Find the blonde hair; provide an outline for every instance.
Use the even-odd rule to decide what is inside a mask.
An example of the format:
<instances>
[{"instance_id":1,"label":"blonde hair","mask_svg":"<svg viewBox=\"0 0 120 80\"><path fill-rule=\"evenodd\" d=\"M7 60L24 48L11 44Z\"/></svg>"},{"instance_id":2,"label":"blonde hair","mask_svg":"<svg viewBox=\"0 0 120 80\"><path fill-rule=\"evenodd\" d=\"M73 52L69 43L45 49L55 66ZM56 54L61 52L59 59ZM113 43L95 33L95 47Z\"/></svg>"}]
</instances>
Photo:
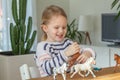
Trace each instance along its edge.
<instances>
[{"instance_id":1,"label":"blonde hair","mask_svg":"<svg viewBox=\"0 0 120 80\"><path fill-rule=\"evenodd\" d=\"M52 6L49 6L43 11L42 16L42 21L41 28L43 25L47 25L50 21L50 19L54 16L62 15L63 16L67 19L67 16L64 10L58 6L54 5L50 5ZM46 40L47 39L47 35L44 31L43 37L42 35L42 40Z\"/></svg>"}]
</instances>

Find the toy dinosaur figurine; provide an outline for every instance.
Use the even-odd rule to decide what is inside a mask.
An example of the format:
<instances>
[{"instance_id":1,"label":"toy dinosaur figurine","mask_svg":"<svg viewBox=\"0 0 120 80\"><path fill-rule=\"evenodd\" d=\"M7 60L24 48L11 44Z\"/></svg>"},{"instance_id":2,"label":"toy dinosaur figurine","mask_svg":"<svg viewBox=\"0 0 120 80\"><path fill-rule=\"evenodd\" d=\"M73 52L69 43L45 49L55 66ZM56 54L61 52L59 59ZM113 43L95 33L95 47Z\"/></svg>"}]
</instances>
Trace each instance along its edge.
<instances>
[{"instance_id":1,"label":"toy dinosaur figurine","mask_svg":"<svg viewBox=\"0 0 120 80\"><path fill-rule=\"evenodd\" d=\"M114 71L115 72L117 68L120 64L120 56L118 54L114 54L114 60L116 61L116 65Z\"/></svg>"},{"instance_id":2,"label":"toy dinosaur figurine","mask_svg":"<svg viewBox=\"0 0 120 80\"><path fill-rule=\"evenodd\" d=\"M69 67L69 68L74 65L74 64L76 61L76 60L80 55L79 51L78 53L75 54L70 57L72 58L68 61Z\"/></svg>"}]
</instances>

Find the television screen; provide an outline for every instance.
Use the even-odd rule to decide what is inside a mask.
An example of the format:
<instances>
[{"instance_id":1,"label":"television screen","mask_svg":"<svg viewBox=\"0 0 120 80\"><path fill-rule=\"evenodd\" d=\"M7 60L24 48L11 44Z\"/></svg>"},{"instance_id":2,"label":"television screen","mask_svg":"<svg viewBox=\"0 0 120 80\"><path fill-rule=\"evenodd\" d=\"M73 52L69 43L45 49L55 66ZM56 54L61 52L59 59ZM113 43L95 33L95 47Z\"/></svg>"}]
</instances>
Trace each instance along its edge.
<instances>
[{"instance_id":1,"label":"television screen","mask_svg":"<svg viewBox=\"0 0 120 80\"><path fill-rule=\"evenodd\" d=\"M102 20L101 18L102 22L102 41L110 42L119 43L120 43L120 18L119 18L115 20L115 18L117 14L115 13L105 13L101 15Z\"/></svg>"}]
</instances>

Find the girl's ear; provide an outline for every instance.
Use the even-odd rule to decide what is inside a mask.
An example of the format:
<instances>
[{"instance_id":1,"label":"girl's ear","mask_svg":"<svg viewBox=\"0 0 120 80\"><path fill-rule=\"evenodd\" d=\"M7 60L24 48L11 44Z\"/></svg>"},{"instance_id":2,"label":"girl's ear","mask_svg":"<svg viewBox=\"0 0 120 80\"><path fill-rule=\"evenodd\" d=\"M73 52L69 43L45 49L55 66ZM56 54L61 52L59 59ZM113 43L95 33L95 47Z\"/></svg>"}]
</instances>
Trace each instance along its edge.
<instances>
[{"instance_id":1,"label":"girl's ear","mask_svg":"<svg viewBox=\"0 0 120 80\"><path fill-rule=\"evenodd\" d=\"M41 25L42 30L45 32L47 32L47 28L48 29L46 25Z\"/></svg>"}]
</instances>

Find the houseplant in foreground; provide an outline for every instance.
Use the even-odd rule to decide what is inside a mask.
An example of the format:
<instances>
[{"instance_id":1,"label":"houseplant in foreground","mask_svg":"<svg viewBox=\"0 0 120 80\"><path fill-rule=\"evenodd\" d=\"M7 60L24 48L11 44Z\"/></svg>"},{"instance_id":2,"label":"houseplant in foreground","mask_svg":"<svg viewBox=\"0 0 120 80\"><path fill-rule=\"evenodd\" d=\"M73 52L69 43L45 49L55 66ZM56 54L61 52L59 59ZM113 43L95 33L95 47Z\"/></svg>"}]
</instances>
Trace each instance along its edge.
<instances>
[{"instance_id":1,"label":"houseplant in foreground","mask_svg":"<svg viewBox=\"0 0 120 80\"><path fill-rule=\"evenodd\" d=\"M66 37L71 39L71 40L75 41L79 43L81 43L82 39L82 34L78 31L78 27L76 27L76 22L75 24L76 19L75 19L69 24L67 24L67 30Z\"/></svg>"},{"instance_id":2,"label":"houseplant in foreground","mask_svg":"<svg viewBox=\"0 0 120 80\"><path fill-rule=\"evenodd\" d=\"M35 39L36 33L36 32L35 30L32 34L32 17L29 17L27 25L26 24L26 12L27 0L12 0L12 13L14 22L12 23L10 23L10 35L12 50L12 55L13 55L12 57L10 52L6 54L10 54L9 56L4 55L0 55L0 70L3 70L1 71L0 72L0 80L21 80L20 72L19 71L19 67L24 64L26 63L27 64L30 66L34 66L36 65L34 61L34 54L29 54L30 50L30 49L32 46ZM20 55L22 54L28 54L26 55ZM4 51L3 54L5 54Z\"/></svg>"},{"instance_id":3,"label":"houseplant in foreground","mask_svg":"<svg viewBox=\"0 0 120 80\"><path fill-rule=\"evenodd\" d=\"M35 39L36 35L36 31L35 30L32 34L32 17L29 16L27 26L26 23L26 14L27 4L27 0L18 0L19 5L17 5L17 0L12 0L12 13L13 19L15 23L16 24L10 23L10 37L12 50L13 54L18 55L24 54L28 54L29 53ZM17 10L18 9L20 10Z\"/></svg>"}]
</instances>

